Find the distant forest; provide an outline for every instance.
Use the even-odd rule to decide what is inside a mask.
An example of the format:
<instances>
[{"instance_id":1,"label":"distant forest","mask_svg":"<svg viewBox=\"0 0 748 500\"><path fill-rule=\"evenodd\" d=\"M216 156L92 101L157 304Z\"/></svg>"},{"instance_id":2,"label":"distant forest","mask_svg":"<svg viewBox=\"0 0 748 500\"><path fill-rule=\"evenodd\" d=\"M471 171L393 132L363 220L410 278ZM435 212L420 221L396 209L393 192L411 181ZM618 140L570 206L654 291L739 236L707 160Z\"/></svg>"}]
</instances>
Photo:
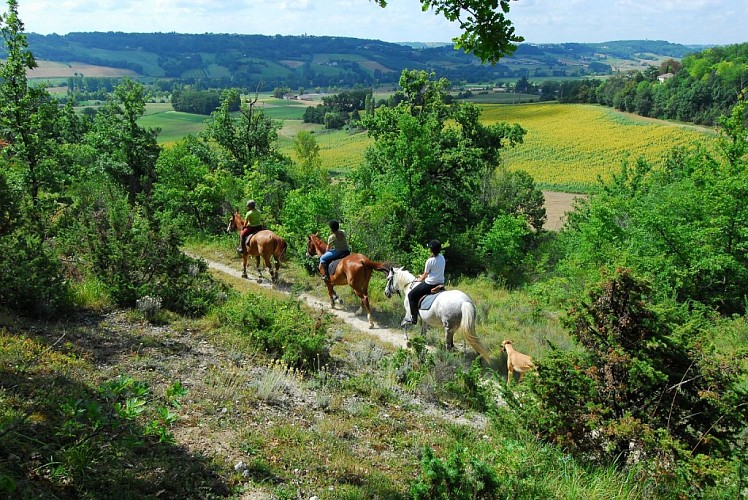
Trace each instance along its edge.
<instances>
[{"instance_id":1,"label":"distant forest","mask_svg":"<svg viewBox=\"0 0 748 500\"><path fill-rule=\"evenodd\" d=\"M558 84L557 94L559 102L578 103L598 103L624 111L636 113L642 116L690 122L703 125L716 125L721 115L728 115L738 100L748 89L748 43L711 48L685 56L682 61L669 60L641 71L632 71L620 73L603 80L583 79Z\"/></svg>"},{"instance_id":2,"label":"distant forest","mask_svg":"<svg viewBox=\"0 0 748 500\"><path fill-rule=\"evenodd\" d=\"M235 87L253 89L260 85L267 89L276 87L305 88L396 83L403 69L433 71L453 82L487 82L502 78L574 78L611 74L623 66L668 58L680 59L700 48L659 41L618 41L592 44L572 43L535 45L522 43L513 55L494 65L482 64L478 58L455 49L452 45L420 47L347 37L213 34L90 32L48 35L28 34L29 48L37 59L64 62L76 62L134 70L142 77L172 83L177 79L180 83L211 88Z\"/></svg>"}]
</instances>

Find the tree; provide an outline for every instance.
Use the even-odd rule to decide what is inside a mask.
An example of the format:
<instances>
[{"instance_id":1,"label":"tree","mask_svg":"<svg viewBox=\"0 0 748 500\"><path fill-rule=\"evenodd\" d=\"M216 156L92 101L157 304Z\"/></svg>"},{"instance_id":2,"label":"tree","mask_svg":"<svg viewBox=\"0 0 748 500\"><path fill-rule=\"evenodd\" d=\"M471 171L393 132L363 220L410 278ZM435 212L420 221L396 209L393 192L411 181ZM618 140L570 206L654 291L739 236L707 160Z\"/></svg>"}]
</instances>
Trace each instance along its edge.
<instances>
[{"instance_id":1,"label":"tree","mask_svg":"<svg viewBox=\"0 0 748 500\"><path fill-rule=\"evenodd\" d=\"M52 177L44 171L55 166L53 160L57 135L54 123L57 113L57 106L43 86L29 87L25 72L37 66L34 56L29 50L23 23L18 16L18 4L16 0L8 0L8 13L0 16L0 29L7 52L7 58L0 63L0 139L5 145L2 149L2 154L13 157L14 163L25 170L24 180L34 206L38 207L39 193L46 177Z\"/></svg>"},{"instance_id":2,"label":"tree","mask_svg":"<svg viewBox=\"0 0 748 500\"><path fill-rule=\"evenodd\" d=\"M516 35L513 25L506 17L510 9L510 0L419 0L422 5L423 10L432 9L438 14L442 14L448 21L458 22L463 33L454 39L456 48L460 48L479 57L484 62L495 63L503 56L512 54L516 49L516 44L525 41L523 37ZM387 0L373 0L383 8L387 5Z\"/></svg>"},{"instance_id":3,"label":"tree","mask_svg":"<svg viewBox=\"0 0 748 500\"><path fill-rule=\"evenodd\" d=\"M309 131L303 130L296 135L294 142L294 151L299 159L301 169L305 176L309 176L321 167L320 148L316 141L315 137Z\"/></svg>"},{"instance_id":4,"label":"tree","mask_svg":"<svg viewBox=\"0 0 748 500\"><path fill-rule=\"evenodd\" d=\"M490 181L500 161L499 151L505 144L514 145L522 141L524 130L517 125L498 124L487 126L480 123L480 108L470 103L447 103L446 97L450 82L423 71L406 71L402 73L395 107L379 107L373 115L364 114L362 122L376 142L366 151L366 165L352 174L360 205L365 205L369 220L360 220L361 224L374 224L373 232L378 236L374 246L389 246L405 253L435 237L447 241L480 223L489 224L500 210L496 199L491 197ZM387 220L371 220L375 215Z\"/></svg>"},{"instance_id":5,"label":"tree","mask_svg":"<svg viewBox=\"0 0 748 500\"><path fill-rule=\"evenodd\" d=\"M158 177L153 190L153 200L157 218L161 219L165 225L168 222L177 226L183 234L194 234L200 232L207 234L213 233L225 224L224 212L225 200L233 198L233 194L237 192L241 193L240 180L219 167L220 163L208 146L194 137L189 136L173 146L163 150L159 156L156 166Z\"/></svg>"},{"instance_id":6,"label":"tree","mask_svg":"<svg viewBox=\"0 0 748 500\"><path fill-rule=\"evenodd\" d=\"M260 160L273 157L276 153L277 131L280 127L255 106L259 97L242 102L239 111L238 120L231 112L232 103L240 97L237 89L228 89L223 92L220 107L212 114L212 118L205 132L206 138L213 140L233 157L234 165L230 168L235 175L241 175L243 170L252 168L255 163Z\"/></svg>"},{"instance_id":7,"label":"tree","mask_svg":"<svg viewBox=\"0 0 748 500\"><path fill-rule=\"evenodd\" d=\"M156 163L160 150L156 139L159 131L155 129L147 129L140 126L137 121L145 112L147 96L144 85L128 79L115 88L113 93L106 104L97 114L92 129L86 136L86 141L98 151L99 157L98 162L109 175L125 189L131 202L141 193L149 194L156 176Z\"/></svg>"}]
</instances>

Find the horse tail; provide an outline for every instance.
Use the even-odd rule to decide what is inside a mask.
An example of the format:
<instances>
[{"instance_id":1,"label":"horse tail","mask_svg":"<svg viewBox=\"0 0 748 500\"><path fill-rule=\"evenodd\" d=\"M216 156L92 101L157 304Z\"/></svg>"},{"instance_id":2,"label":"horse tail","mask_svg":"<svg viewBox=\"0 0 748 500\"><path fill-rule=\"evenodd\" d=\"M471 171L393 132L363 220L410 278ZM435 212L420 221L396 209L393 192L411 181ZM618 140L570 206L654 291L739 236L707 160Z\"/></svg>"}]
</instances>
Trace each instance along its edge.
<instances>
[{"instance_id":1,"label":"horse tail","mask_svg":"<svg viewBox=\"0 0 748 500\"><path fill-rule=\"evenodd\" d=\"M363 263L364 267L373 270L379 271L389 275L390 267L387 263L373 261L365 257Z\"/></svg>"},{"instance_id":2,"label":"horse tail","mask_svg":"<svg viewBox=\"0 0 748 500\"><path fill-rule=\"evenodd\" d=\"M282 261L286 259L287 249L287 244L284 238L276 235L276 244L274 250L274 256L278 262Z\"/></svg>"},{"instance_id":3,"label":"horse tail","mask_svg":"<svg viewBox=\"0 0 748 500\"><path fill-rule=\"evenodd\" d=\"M474 303L468 301L464 301L461 307L461 321L460 328L468 344L490 365L491 361L489 353L476 336L476 324L475 320L476 314Z\"/></svg>"}]
</instances>

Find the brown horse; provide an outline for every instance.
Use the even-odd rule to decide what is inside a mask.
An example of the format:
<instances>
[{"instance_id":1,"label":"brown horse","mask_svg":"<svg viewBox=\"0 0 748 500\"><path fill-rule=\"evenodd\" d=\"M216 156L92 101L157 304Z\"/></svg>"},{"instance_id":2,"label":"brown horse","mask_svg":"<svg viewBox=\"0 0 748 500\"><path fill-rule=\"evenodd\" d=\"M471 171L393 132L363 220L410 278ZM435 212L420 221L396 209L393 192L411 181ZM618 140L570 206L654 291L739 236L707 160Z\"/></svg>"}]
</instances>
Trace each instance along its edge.
<instances>
[{"instance_id":1,"label":"brown horse","mask_svg":"<svg viewBox=\"0 0 748 500\"><path fill-rule=\"evenodd\" d=\"M252 235L246 247L246 250L242 253L243 265L243 270L242 277L247 278L247 264L248 256L252 256L256 258L256 265L258 276L262 279L262 272L260 266L260 257L262 257L265 265L269 272L273 283L277 283L279 278L279 269L281 261L285 259L287 247L286 241L281 237L269 230L262 230ZM228 232L237 231L240 235L244 224L244 220L238 212L234 212L230 217L226 231ZM275 262L275 268L274 270L271 261L271 256Z\"/></svg>"},{"instance_id":2,"label":"brown horse","mask_svg":"<svg viewBox=\"0 0 748 500\"><path fill-rule=\"evenodd\" d=\"M340 260L331 276L329 281L326 281L329 296L331 300L331 306L335 307L335 301L340 299L334 289L334 285L348 284L360 299L362 307L366 310L369 327L373 329L374 325L371 316L371 309L368 296L368 288L371 276L374 270L380 271L385 274L389 274L389 267L383 263L373 261L360 253L353 253ZM315 255L320 256L326 252L327 244L316 234L311 234L307 240L307 256L311 257ZM324 276L324 271L320 263L319 271L321 276Z\"/></svg>"}]
</instances>

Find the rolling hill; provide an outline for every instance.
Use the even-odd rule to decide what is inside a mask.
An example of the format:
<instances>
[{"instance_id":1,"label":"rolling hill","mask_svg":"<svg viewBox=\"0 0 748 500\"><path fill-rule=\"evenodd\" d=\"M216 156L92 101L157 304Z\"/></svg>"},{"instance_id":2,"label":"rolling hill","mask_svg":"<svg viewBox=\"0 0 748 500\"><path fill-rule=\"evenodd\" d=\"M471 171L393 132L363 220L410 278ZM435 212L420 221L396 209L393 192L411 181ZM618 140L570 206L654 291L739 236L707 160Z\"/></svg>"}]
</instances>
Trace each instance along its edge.
<instances>
[{"instance_id":1,"label":"rolling hill","mask_svg":"<svg viewBox=\"0 0 748 500\"><path fill-rule=\"evenodd\" d=\"M521 44L513 55L495 65L483 64L475 57L454 49L451 45L433 46L399 44L345 37L213 34L89 32L50 35L28 34L29 47L44 70L29 75L34 78L68 78L72 73L89 77L121 76L192 83L203 82L212 87L244 87L248 88L286 86L294 88L365 85L396 83L403 68L432 71L454 82L493 82L501 79L582 77L609 74L619 70L643 68L669 58L679 59L698 48L658 41L619 41L591 44L572 43L556 44Z\"/></svg>"}]
</instances>

